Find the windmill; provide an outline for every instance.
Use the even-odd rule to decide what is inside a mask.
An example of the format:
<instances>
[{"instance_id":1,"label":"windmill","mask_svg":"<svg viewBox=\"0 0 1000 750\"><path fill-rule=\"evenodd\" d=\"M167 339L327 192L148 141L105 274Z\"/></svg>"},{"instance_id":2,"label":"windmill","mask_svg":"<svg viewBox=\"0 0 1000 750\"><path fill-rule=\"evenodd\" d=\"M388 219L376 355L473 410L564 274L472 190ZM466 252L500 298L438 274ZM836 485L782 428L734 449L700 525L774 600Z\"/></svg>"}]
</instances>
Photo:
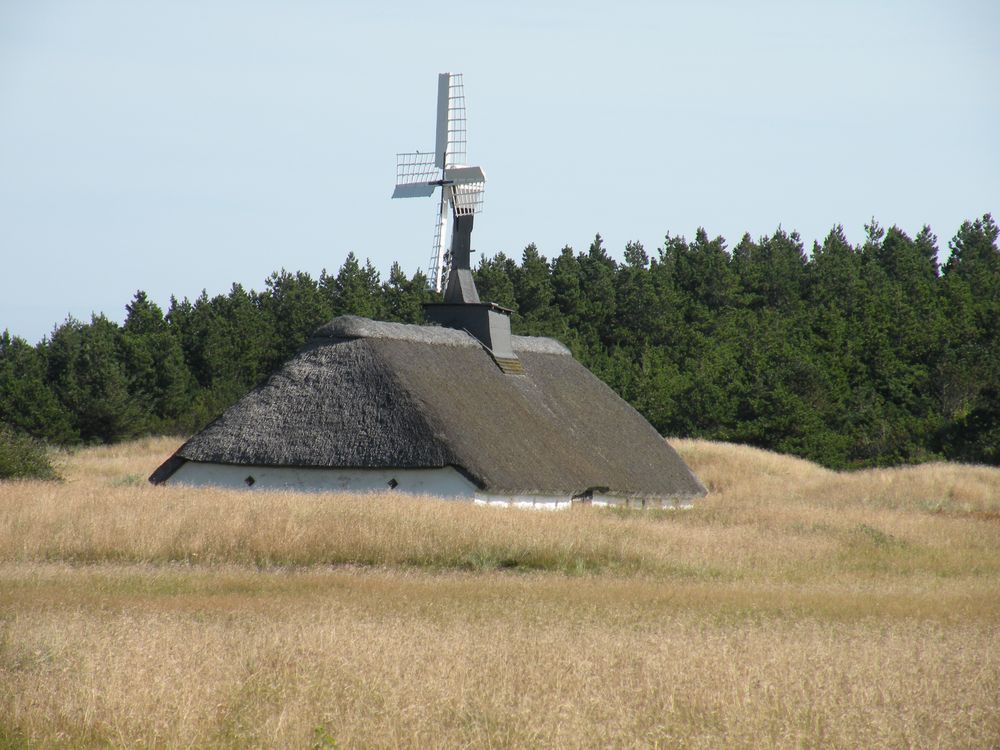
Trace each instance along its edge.
<instances>
[{"instance_id":1,"label":"windmill","mask_svg":"<svg viewBox=\"0 0 1000 750\"><path fill-rule=\"evenodd\" d=\"M450 247L453 269L468 271L473 215L481 211L486 177L480 167L467 165L467 139L463 74L441 73L438 78L437 116L435 149L433 153L417 152L397 154L396 186L391 198L430 197L437 188L441 189L434 243L428 269L429 284L439 293L444 285L445 238L447 234L449 219L453 220L452 239ZM451 289L452 273L448 277L449 282L446 297L455 301L478 302L478 296L471 282L471 273L463 274L455 273L456 289Z\"/></svg>"}]
</instances>

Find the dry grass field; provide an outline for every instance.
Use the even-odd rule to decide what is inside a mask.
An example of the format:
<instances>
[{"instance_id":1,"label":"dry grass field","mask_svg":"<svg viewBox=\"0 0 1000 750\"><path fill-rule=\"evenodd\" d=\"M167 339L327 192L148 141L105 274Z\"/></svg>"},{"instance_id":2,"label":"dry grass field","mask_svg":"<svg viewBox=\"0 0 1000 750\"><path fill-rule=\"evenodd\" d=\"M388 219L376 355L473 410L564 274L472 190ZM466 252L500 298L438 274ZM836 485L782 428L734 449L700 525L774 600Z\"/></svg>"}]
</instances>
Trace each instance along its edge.
<instances>
[{"instance_id":1,"label":"dry grass field","mask_svg":"<svg viewBox=\"0 0 1000 750\"><path fill-rule=\"evenodd\" d=\"M0 747L535 747L994 748L1000 745L1000 469L943 464L840 475L794 459L743 447L694 441L673 443L712 491L690 511L650 512L578 508L561 513L508 510L391 495L363 497L153 488L144 479L178 442L156 439L62 455L63 483L0 482Z\"/></svg>"}]
</instances>

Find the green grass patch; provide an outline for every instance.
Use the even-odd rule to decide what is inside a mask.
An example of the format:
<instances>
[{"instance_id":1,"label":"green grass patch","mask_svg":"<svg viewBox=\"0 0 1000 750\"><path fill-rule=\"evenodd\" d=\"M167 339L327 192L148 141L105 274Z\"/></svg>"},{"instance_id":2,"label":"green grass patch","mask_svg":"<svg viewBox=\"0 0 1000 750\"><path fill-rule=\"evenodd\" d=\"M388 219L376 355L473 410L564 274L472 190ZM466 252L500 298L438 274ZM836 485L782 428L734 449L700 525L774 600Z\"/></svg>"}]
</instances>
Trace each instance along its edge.
<instances>
[{"instance_id":1,"label":"green grass patch","mask_svg":"<svg viewBox=\"0 0 1000 750\"><path fill-rule=\"evenodd\" d=\"M42 443L28 436L16 432L8 425L0 424L0 480L13 479L43 479L48 480L59 478L51 462L47 447Z\"/></svg>"}]
</instances>

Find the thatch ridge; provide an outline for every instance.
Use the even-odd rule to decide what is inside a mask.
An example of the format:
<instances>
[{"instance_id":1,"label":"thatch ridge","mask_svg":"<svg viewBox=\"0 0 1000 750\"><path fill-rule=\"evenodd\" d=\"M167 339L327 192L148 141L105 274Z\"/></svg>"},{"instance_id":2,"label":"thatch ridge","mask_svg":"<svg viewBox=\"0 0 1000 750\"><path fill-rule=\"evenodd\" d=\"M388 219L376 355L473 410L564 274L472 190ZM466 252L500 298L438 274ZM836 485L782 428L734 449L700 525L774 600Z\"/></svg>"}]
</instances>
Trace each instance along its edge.
<instances>
[{"instance_id":1,"label":"thatch ridge","mask_svg":"<svg viewBox=\"0 0 1000 750\"><path fill-rule=\"evenodd\" d=\"M344 339L365 338L410 341L441 346L457 346L473 348L481 346L476 339L464 331L436 326L423 326L383 321L378 321L351 315L346 315L335 318L314 331L311 338Z\"/></svg>"},{"instance_id":2,"label":"thatch ridge","mask_svg":"<svg viewBox=\"0 0 1000 750\"><path fill-rule=\"evenodd\" d=\"M351 315L344 315L336 318L320 327L313 333L312 337L329 339L356 338L386 339L417 342L442 346L458 346L472 348L481 348L482 344L473 336L465 331L433 325L417 325L373 320ZM511 336L515 351L527 351L571 355L570 350L560 342L554 339L542 337Z\"/></svg>"}]
</instances>

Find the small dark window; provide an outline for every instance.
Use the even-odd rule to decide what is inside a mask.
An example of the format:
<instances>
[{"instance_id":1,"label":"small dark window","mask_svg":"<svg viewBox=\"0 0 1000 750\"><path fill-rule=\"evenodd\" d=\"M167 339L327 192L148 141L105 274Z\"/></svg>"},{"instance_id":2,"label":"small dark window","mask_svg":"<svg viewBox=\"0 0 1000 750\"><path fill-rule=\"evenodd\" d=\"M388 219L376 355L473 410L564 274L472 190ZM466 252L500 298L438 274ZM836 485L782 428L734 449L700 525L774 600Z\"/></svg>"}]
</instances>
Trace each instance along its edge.
<instances>
[{"instance_id":1,"label":"small dark window","mask_svg":"<svg viewBox=\"0 0 1000 750\"><path fill-rule=\"evenodd\" d=\"M399 484L399 483L395 478L391 478L387 483L388 487L391 489L395 489Z\"/></svg>"},{"instance_id":2,"label":"small dark window","mask_svg":"<svg viewBox=\"0 0 1000 750\"><path fill-rule=\"evenodd\" d=\"M247 486L251 487L255 484L256 480L255 479L252 475L248 475L245 479L244 481Z\"/></svg>"}]
</instances>

